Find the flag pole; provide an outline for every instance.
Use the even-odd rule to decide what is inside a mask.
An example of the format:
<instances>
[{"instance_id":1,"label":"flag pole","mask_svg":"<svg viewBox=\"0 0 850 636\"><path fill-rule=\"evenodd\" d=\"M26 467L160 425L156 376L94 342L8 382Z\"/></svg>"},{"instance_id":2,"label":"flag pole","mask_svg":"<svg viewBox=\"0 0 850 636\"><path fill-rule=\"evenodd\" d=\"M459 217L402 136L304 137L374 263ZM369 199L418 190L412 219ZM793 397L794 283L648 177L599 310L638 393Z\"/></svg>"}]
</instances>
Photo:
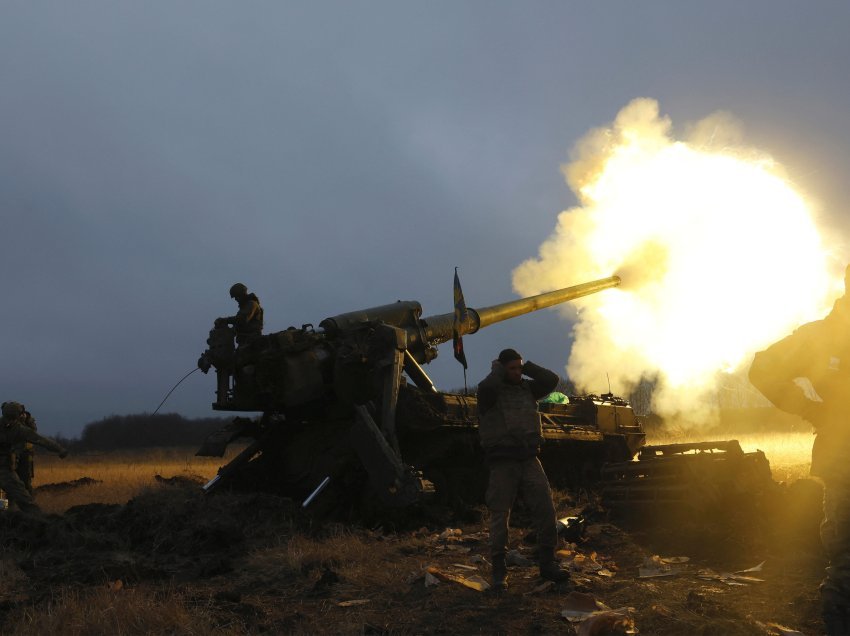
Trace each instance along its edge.
<instances>
[{"instance_id":1,"label":"flag pole","mask_svg":"<svg viewBox=\"0 0 850 636\"><path fill-rule=\"evenodd\" d=\"M453 291L453 303L454 307L453 328L453 350L455 359L463 366L464 372L464 395L468 395L467 374L467 362L463 346L462 337L466 330L468 325L469 318L458 275L458 268L456 265L454 274Z\"/></svg>"}]
</instances>

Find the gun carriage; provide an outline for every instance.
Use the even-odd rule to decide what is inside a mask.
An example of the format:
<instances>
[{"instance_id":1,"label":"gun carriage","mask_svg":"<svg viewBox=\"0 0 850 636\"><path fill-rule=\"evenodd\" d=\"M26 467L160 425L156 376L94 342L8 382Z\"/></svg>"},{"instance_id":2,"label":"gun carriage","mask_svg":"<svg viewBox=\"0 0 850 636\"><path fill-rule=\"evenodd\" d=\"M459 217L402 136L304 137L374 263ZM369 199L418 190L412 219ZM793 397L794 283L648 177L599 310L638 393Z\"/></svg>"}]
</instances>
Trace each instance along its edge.
<instances>
[{"instance_id":1,"label":"gun carriage","mask_svg":"<svg viewBox=\"0 0 850 636\"><path fill-rule=\"evenodd\" d=\"M402 301L325 318L316 329L310 324L264 335L236 349L232 327L218 325L211 330L207 348L198 363L202 370L216 369L216 411L261 412L260 418L236 417L229 425L206 440L198 455L223 456L227 444L241 437L254 440L205 487L209 490L226 485L236 488L272 490L303 499L323 483L357 491L386 505L403 506L416 502L432 483L446 496L479 501L483 494L484 467L477 437L477 403L474 396L438 392L423 367L437 356L437 346L459 336L475 333L488 326L620 285L619 276L611 277L478 309L468 308L466 321L457 321L454 312L423 317L421 305L415 301ZM643 430L626 402L607 396L575 398L570 403L542 405L542 425L547 442L543 457L556 485L588 477L599 470L602 460L629 460L644 442ZM571 455L583 458L578 472Z\"/></svg>"}]
</instances>

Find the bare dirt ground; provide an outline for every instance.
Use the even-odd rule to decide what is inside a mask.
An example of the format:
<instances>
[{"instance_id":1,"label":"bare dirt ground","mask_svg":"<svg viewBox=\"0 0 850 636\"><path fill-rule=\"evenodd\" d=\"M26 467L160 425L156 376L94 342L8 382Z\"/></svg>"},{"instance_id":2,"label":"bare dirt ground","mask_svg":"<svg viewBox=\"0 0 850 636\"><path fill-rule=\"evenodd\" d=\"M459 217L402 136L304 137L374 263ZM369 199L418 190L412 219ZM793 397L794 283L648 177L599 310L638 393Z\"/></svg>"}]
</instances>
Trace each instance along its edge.
<instances>
[{"instance_id":1,"label":"bare dirt ground","mask_svg":"<svg viewBox=\"0 0 850 636\"><path fill-rule=\"evenodd\" d=\"M817 590L824 563L817 544L818 492L809 486L794 489L775 510L732 514L727 520L645 519L639 524L614 520L585 493L556 493L557 510L562 517L584 511L587 523L583 539L561 545L563 564L573 571L573 585L543 585L533 565L521 563L532 556L533 547L522 544L527 525L521 510L515 515L513 537L518 565L510 567L510 590L499 597L456 581L490 577L484 509L480 508L461 514L435 506L408 511L382 526L332 523L313 519L296 502L271 495L222 493L204 496L199 487L206 476L163 474L126 503L84 503L55 514L32 516L15 513L0 514L0 632L7 634L224 634L333 633L376 634L613 633L722 635L779 634L778 624L809 635L820 633ZM590 622L570 623L561 613L574 603L598 601L611 608L630 608L617 628L604 630ZM638 578L641 565L678 569L674 576ZM81 500L86 489L100 486L84 482L69 487ZM727 577L765 562L760 570L737 575L760 581Z\"/></svg>"}]
</instances>

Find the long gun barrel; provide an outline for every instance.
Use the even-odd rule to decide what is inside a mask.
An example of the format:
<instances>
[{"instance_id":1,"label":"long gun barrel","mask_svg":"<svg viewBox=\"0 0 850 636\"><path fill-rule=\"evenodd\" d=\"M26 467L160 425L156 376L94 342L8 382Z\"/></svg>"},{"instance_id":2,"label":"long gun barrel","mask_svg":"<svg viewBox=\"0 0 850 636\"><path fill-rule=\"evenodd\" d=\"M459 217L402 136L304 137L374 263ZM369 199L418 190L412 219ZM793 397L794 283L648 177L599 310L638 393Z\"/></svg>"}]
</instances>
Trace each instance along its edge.
<instances>
[{"instance_id":1,"label":"long gun barrel","mask_svg":"<svg viewBox=\"0 0 850 636\"><path fill-rule=\"evenodd\" d=\"M468 318L466 323L460 325L459 335L471 334L487 326L525 314L556 305L620 285L621 281L620 276L611 276L606 278L556 290L479 309L467 308ZM454 312L423 318L426 340L433 345L452 340L454 323Z\"/></svg>"},{"instance_id":2,"label":"long gun barrel","mask_svg":"<svg viewBox=\"0 0 850 636\"><path fill-rule=\"evenodd\" d=\"M233 331L229 328L216 327L210 333L209 346L198 362L203 371L215 365L218 387L214 408L219 410L246 411L255 410L280 411L313 402L329 394L328 378L333 378L334 397L346 392L359 395L370 385L364 378L377 369L393 368L396 376L403 368L420 388L432 385L420 365L428 363L437 356L437 345L452 340L454 328L461 335L472 334L487 326L618 286L622 280L617 275L533 296L477 309L468 307L466 320L455 326L454 312L423 317L420 302L403 301L332 316L321 321L315 332L310 325L266 335L249 352L257 358L252 364L263 371L255 375L244 374L240 383L235 382L234 363L239 357L233 346ZM267 384L257 385L257 377Z\"/></svg>"}]
</instances>

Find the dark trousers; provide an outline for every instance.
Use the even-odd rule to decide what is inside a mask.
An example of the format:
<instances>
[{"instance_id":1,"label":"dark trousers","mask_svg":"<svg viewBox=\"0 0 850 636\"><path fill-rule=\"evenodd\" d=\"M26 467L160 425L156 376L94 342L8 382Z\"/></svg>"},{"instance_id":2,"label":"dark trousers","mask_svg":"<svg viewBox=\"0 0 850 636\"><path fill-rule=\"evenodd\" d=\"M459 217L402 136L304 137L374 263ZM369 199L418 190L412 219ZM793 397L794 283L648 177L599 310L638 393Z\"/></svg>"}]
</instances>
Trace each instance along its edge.
<instances>
[{"instance_id":1,"label":"dark trousers","mask_svg":"<svg viewBox=\"0 0 850 636\"><path fill-rule=\"evenodd\" d=\"M21 481L29 493L33 494L34 460L34 453L30 444L28 444L29 448L18 450L15 454L15 471Z\"/></svg>"},{"instance_id":2,"label":"dark trousers","mask_svg":"<svg viewBox=\"0 0 850 636\"><path fill-rule=\"evenodd\" d=\"M824 515L820 529L821 540L829 561L822 587L822 593L845 599L845 603L850 608L850 477L841 478L832 477L824 479Z\"/></svg>"},{"instance_id":3,"label":"dark trousers","mask_svg":"<svg viewBox=\"0 0 850 636\"><path fill-rule=\"evenodd\" d=\"M10 504L16 503L22 511L37 511L38 507L32 496L18 476L11 467L7 461L4 465L0 466L0 487L6 494Z\"/></svg>"},{"instance_id":4,"label":"dark trousers","mask_svg":"<svg viewBox=\"0 0 850 636\"><path fill-rule=\"evenodd\" d=\"M548 481L540 461L534 457L526 460L496 460L491 463L486 499L486 503L490 513L490 532L491 554L495 556L505 555L508 548L508 532L510 513L517 496L521 496L531 512L537 537L540 561L553 560L557 539L555 513Z\"/></svg>"}]
</instances>

